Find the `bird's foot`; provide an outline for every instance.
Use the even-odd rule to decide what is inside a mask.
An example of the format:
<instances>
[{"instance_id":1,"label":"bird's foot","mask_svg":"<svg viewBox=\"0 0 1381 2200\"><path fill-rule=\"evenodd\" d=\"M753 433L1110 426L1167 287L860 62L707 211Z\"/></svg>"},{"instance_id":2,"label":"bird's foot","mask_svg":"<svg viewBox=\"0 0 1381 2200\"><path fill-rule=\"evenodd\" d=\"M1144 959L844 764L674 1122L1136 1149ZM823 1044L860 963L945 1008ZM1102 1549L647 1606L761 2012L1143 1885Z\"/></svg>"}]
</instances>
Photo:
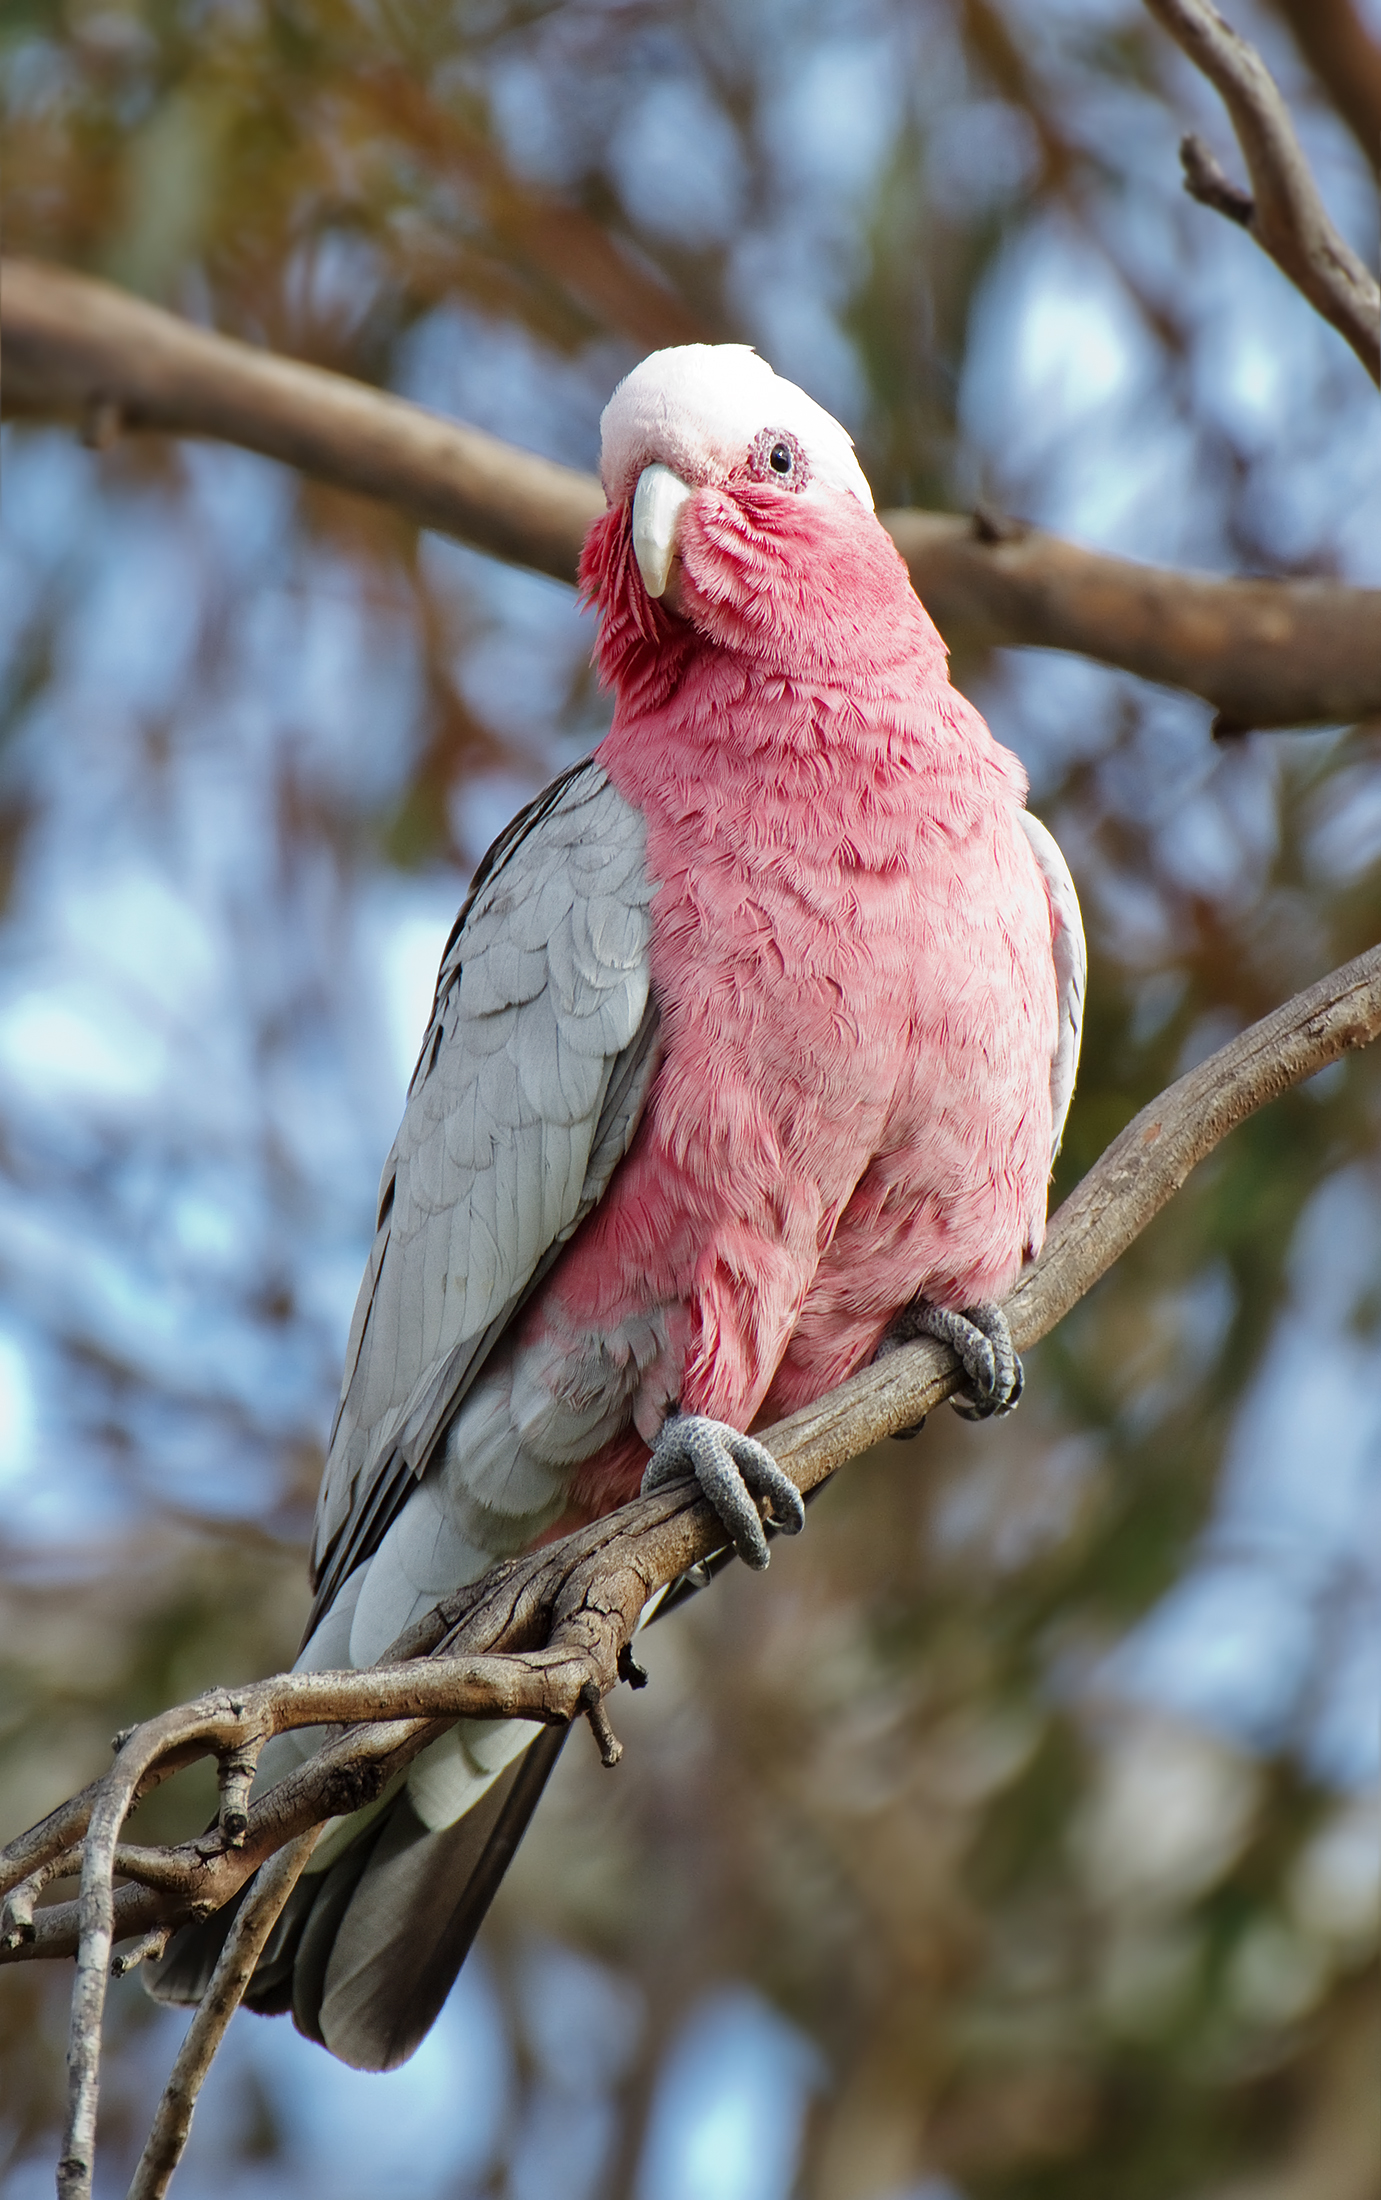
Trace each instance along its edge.
<instances>
[{"instance_id":1,"label":"bird's foot","mask_svg":"<svg viewBox=\"0 0 1381 2200\"><path fill-rule=\"evenodd\" d=\"M694 1478L723 1523L741 1560L756 1571L769 1565L768 1543L756 1498L768 1501L772 1523L783 1533L796 1534L804 1525L804 1505L798 1488L763 1444L708 1416L674 1414L664 1421L641 1485L644 1495L675 1481Z\"/></svg>"},{"instance_id":2,"label":"bird's foot","mask_svg":"<svg viewBox=\"0 0 1381 2200\"><path fill-rule=\"evenodd\" d=\"M1023 1366L1015 1350L1007 1318L999 1306L983 1301L960 1312L941 1308L920 1297L903 1310L884 1341L887 1348L925 1336L950 1346L967 1376L967 1387L954 1393L950 1402L965 1419L979 1420L1011 1413L1019 1402L1024 1384Z\"/></svg>"}]
</instances>

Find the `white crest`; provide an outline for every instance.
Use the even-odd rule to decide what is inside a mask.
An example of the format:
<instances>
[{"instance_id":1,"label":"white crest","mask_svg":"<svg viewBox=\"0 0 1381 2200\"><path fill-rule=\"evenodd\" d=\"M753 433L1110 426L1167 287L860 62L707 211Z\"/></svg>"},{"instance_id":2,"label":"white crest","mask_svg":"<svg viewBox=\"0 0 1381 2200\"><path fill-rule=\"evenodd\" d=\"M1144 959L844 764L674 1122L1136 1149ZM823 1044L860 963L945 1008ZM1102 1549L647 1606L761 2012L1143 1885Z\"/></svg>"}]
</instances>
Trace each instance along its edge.
<instances>
[{"instance_id":1,"label":"white crest","mask_svg":"<svg viewBox=\"0 0 1381 2200\"><path fill-rule=\"evenodd\" d=\"M798 386L778 376L750 347L739 345L692 345L661 350L644 359L618 386L602 414L601 476L612 505L630 496L644 467L660 463L693 487L721 480L739 466L762 431L779 429L795 436L809 461L812 488L848 492L871 511L874 502L847 431Z\"/></svg>"}]
</instances>

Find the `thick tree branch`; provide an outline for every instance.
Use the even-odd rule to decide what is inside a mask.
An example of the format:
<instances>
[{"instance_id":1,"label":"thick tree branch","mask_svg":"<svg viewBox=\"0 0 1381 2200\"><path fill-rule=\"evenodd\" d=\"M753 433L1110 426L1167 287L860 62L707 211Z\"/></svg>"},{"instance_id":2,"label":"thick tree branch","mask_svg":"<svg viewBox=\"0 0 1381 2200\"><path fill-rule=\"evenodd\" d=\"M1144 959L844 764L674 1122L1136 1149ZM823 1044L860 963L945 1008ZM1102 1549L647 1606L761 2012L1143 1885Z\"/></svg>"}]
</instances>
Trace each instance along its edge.
<instances>
[{"instance_id":1,"label":"thick tree branch","mask_svg":"<svg viewBox=\"0 0 1381 2200\"><path fill-rule=\"evenodd\" d=\"M621 1660L649 1597L722 1545L722 1530L703 1500L675 1488L639 1500L558 1544L507 1563L430 1614L390 1648L389 1663L365 1671L301 1673L210 1695L146 1723L125 1739L107 1776L0 1855L0 1887L20 1896L23 1931L12 1900L0 1961L77 1953L69 2068L72 2106L58 2185L64 2200L86 2200L92 2188L101 2019L113 1940L210 1913L274 1856L280 1860L230 1943L150 2143L137 2191L162 2192L184 2139L195 2091L254 1960L316 1827L371 1800L445 1724L462 1715L564 1723L595 1710L619 1678ZM1053 1218L1044 1251L1007 1302L1015 1340L1024 1350L1044 1334L1093 1286L1220 1140L1249 1114L1331 1062L1381 1035L1381 946L1300 994L1177 1082L1131 1122ZM764 1439L806 1492L879 1438L922 1419L960 1380L949 1353L925 1342L898 1351L766 1432ZM232 1763L237 1777L223 1783L222 1825L210 1838L163 1851L119 1846L122 1822L156 1770L199 1751ZM238 1776L272 1732L346 1720L358 1723L244 1812ZM33 1913L35 1875L70 1870L78 1841L83 1849L81 1899ZM617 1755L605 1722L601 1754ZM135 1882L115 1893L117 1873Z\"/></svg>"},{"instance_id":2,"label":"thick tree branch","mask_svg":"<svg viewBox=\"0 0 1381 2200\"><path fill-rule=\"evenodd\" d=\"M880 514L906 560L914 586L947 639L991 646L1029 645L1064 649L1196 694L1216 707L1216 732L1229 733L1366 719L1381 713L1381 591L1322 581L1230 580L1143 564L1092 551L1034 529L1006 524L1000 533L948 515L894 509Z\"/></svg>"},{"instance_id":3,"label":"thick tree branch","mask_svg":"<svg viewBox=\"0 0 1381 2200\"><path fill-rule=\"evenodd\" d=\"M1319 313L1344 335L1375 381L1381 382L1381 286L1332 224L1299 142L1286 104L1258 51L1228 24L1209 0L1145 0L1145 5L1220 93L1231 119L1252 183L1251 200L1231 186L1201 140L1189 136L1182 147L1188 191L1245 227Z\"/></svg>"},{"instance_id":4,"label":"thick tree branch","mask_svg":"<svg viewBox=\"0 0 1381 2200\"><path fill-rule=\"evenodd\" d=\"M266 455L326 482L387 501L422 525L450 533L502 558L571 580L585 531L605 505L595 480L339 374L300 363L197 327L102 282L36 263L7 258L0 265L0 332L5 406L78 419L90 441L106 443L124 428L146 428L223 440Z\"/></svg>"},{"instance_id":5,"label":"thick tree branch","mask_svg":"<svg viewBox=\"0 0 1381 2200\"><path fill-rule=\"evenodd\" d=\"M79 421L90 439L101 443L127 427L213 437L268 455L338 487L382 499L415 521L566 581L573 581L584 531L604 505L597 481L342 376L281 358L194 326L104 284L57 269L10 259L0 270L0 306L6 405ZM914 584L949 643L1038 645L1074 651L1205 697L1231 729L1342 722L1381 714L1381 592L1324 582L1237 581L1159 569L1077 548L1033 529L920 512L882 513L908 564Z\"/></svg>"}]
</instances>

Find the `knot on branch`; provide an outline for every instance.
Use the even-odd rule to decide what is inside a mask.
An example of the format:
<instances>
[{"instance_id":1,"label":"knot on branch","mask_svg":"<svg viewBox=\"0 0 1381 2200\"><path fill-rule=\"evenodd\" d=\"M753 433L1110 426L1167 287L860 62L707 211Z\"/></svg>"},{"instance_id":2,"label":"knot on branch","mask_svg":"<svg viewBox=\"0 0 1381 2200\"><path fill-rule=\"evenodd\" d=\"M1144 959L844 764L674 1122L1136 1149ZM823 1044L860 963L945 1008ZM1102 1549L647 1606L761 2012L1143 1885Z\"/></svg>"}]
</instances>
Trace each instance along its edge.
<instances>
[{"instance_id":1,"label":"knot on branch","mask_svg":"<svg viewBox=\"0 0 1381 2200\"><path fill-rule=\"evenodd\" d=\"M984 544L995 545L1023 540L1029 532L1027 523L1013 518L985 500L980 500L974 504L972 515L972 531L975 539Z\"/></svg>"},{"instance_id":2,"label":"knot on branch","mask_svg":"<svg viewBox=\"0 0 1381 2200\"><path fill-rule=\"evenodd\" d=\"M392 1775L387 1765L376 1761L368 1760L332 1768L323 1784L322 1805L329 1816L344 1817L377 1801L382 1794Z\"/></svg>"},{"instance_id":3,"label":"knot on branch","mask_svg":"<svg viewBox=\"0 0 1381 2200\"><path fill-rule=\"evenodd\" d=\"M236 1848L243 1844L248 1822L248 1800L264 1738L260 1735L225 1752L218 1761L219 1804L218 1829L225 1847Z\"/></svg>"}]
</instances>

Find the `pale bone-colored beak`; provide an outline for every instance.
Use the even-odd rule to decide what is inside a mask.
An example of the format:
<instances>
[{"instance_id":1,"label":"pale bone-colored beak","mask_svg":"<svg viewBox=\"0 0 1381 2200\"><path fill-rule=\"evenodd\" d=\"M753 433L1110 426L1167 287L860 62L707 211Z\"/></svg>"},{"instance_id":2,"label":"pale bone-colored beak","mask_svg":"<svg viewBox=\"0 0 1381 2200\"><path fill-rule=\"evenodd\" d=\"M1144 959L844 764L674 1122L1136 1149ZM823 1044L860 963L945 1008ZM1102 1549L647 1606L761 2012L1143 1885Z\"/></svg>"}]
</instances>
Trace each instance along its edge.
<instances>
[{"instance_id":1,"label":"pale bone-colored beak","mask_svg":"<svg viewBox=\"0 0 1381 2200\"><path fill-rule=\"evenodd\" d=\"M632 534L634 552L648 597L659 600L665 592L676 547L676 534L680 513L693 494L692 489L665 465L658 463L646 466L640 474L633 503Z\"/></svg>"}]
</instances>

